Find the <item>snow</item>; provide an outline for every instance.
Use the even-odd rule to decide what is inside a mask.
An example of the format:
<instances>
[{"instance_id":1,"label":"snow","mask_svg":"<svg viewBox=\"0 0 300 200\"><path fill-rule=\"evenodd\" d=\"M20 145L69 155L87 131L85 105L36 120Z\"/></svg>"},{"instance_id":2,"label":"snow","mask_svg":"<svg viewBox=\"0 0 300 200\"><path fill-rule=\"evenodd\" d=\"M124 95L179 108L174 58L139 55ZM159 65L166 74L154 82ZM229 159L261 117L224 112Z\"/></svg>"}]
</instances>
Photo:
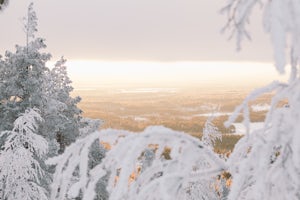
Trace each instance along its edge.
<instances>
[{"instance_id":1,"label":"snow","mask_svg":"<svg viewBox=\"0 0 300 200\"><path fill-rule=\"evenodd\" d=\"M216 142L216 140L222 140L222 135L220 131L218 129L212 122L213 120L216 116L213 116L213 115L209 117L205 123L203 130L203 135L201 140L206 147L212 149L214 149L214 146Z\"/></svg>"},{"instance_id":2,"label":"snow","mask_svg":"<svg viewBox=\"0 0 300 200\"><path fill-rule=\"evenodd\" d=\"M270 105L265 103L266 104L256 104L251 106L252 111L255 112L268 111L270 109Z\"/></svg>"},{"instance_id":3,"label":"snow","mask_svg":"<svg viewBox=\"0 0 300 200\"><path fill-rule=\"evenodd\" d=\"M135 118L134 116L134 121L143 122L144 121L148 121L148 119L144 117L142 117L136 116Z\"/></svg>"},{"instance_id":4,"label":"snow","mask_svg":"<svg viewBox=\"0 0 300 200\"><path fill-rule=\"evenodd\" d=\"M229 21L227 27L231 28L233 36L237 37L238 48L243 38L250 37L246 29L252 9L258 3L264 3L265 14L264 23L266 30L270 35L274 48L275 66L279 73L284 73L287 50L290 51L292 73L288 83L282 83L276 80L265 87L252 91L230 117L225 126L233 124L236 129L236 134L246 134L239 141L227 161L213 151L213 142L222 136L211 122L213 117L227 115L232 113L213 112L201 114L210 118L205 125L202 141L189 135L160 126L152 126L139 133L109 129L96 131L102 121L88 119L82 120L89 127L81 127L80 137L72 144L68 146L62 154L47 160L46 164L55 166L50 196L51 200L60 199L72 199L76 198L86 200L95 199L96 192L107 191L111 200L151 199L204 199L215 200L222 199L235 200L239 199L248 200L258 199L275 200L288 199L295 200L299 199L300 193L300 117L299 113L300 105L300 82L298 66L300 55L300 8L299 0L243 0L228 0L229 5L224 9L228 11ZM44 157L48 152L48 137L36 134L40 129L39 125L43 120L38 109L23 109L26 111L16 119L12 130L0 132L1 144L0 160L3 161L0 166L0 198L22 200L37 199L48 200L48 181L51 181L44 170ZM250 122L250 103L260 96L273 91L274 95L269 105L265 104L251 106L253 112L268 111L265 122ZM17 46L17 52L21 53L15 57L13 53L9 52L5 55L13 60L11 67L19 66L19 56L27 55L31 48L36 48L35 57L39 57L38 49L45 46L41 41L36 40L24 47ZM232 176L232 183L229 194L225 196L216 189L216 180L226 169ZM111 148L101 152L102 161L89 168L90 154L93 150L92 145L99 142L103 144L107 143ZM149 88L120 91L126 93L140 93L177 92L173 89ZM36 13L28 13L28 18L34 21L26 26L27 39L33 38L36 27ZM48 109L52 112L65 108L61 105L49 100ZM55 114L56 119L44 118L56 125L69 122L68 118L64 121ZM58 64L59 76L65 70L63 58ZM61 91L70 101L77 102L68 96L72 89L68 86L66 92ZM243 118L243 123L233 123L242 112ZM288 101L288 106L278 107L282 101ZM49 59L49 54L44 54L41 63ZM37 79L30 78L25 80L36 84ZM100 188L96 187L99 180L105 183ZM70 79L66 79L63 84L69 86ZM34 96L31 100L39 101L38 95ZM145 120L136 116L135 120ZM20 61L26 64L27 58ZM34 63L39 60L28 59ZM32 12L32 3L28 11ZM14 79L7 86L13 85Z\"/></svg>"},{"instance_id":5,"label":"snow","mask_svg":"<svg viewBox=\"0 0 300 200\"><path fill-rule=\"evenodd\" d=\"M152 126L137 134L125 131L108 129L93 133L83 138L78 140L73 144L66 148L64 154L48 160L46 164L56 165L56 169L52 189L52 199L61 198L66 195L76 196L80 190L85 191L83 198L85 200L93 199L95 194L94 189L97 182L108 173L110 175L108 180L107 187L111 200L130 199L172 199L177 196L180 199L186 199L187 195L186 189L192 184L200 184L195 189L194 193L210 197L210 199L217 199L217 195L215 191L209 189L212 183L218 174L226 168L224 161L217 156L211 149L206 147L197 139L187 134L159 126ZM101 142L109 143L112 148L107 152L105 157L102 162L89 171L85 166L88 161L86 156L87 151L94 140L100 138ZM76 169L79 169L79 180L74 182L72 175ZM166 148L170 149L169 158L163 156ZM137 172L139 165L141 170ZM133 173L136 175L131 179Z\"/></svg>"},{"instance_id":6,"label":"snow","mask_svg":"<svg viewBox=\"0 0 300 200\"><path fill-rule=\"evenodd\" d=\"M265 30L269 34L273 47L275 66L278 73L283 74L286 70L287 59L290 61L291 73L288 83L276 81L264 87L253 91L235 111L226 124L227 127L236 120L237 114L242 112L244 120L243 124L247 129L241 128L240 124L235 125L242 132L246 132L246 136L240 139L236 145L228 161L229 171L233 178L229 194L227 198L229 200L244 199L242 200L264 199L268 200L295 199L299 199L300 183L300 161L299 157L300 153L300 136L299 132L300 126L300 118L299 114L300 104L300 84L299 67L300 53L299 49L300 43L300 4L298 0L274 0L270 1L266 0L247 0L243 1L237 0L228 0L227 6L222 10L228 14L228 22L224 28L231 31L232 36L236 36L238 48L240 47L241 40L248 35L246 28L249 24L251 12L255 5L259 5L264 10L263 23ZM271 100L269 109L262 129L253 130L259 125L252 125L249 115L249 103L262 95L272 91L274 95ZM284 101L288 101L288 106L283 107L279 107L280 103Z\"/></svg>"},{"instance_id":7,"label":"snow","mask_svg":"<svg viewBox=\"0 0 300 200\"><path fill-rule=\"evenodd\" d=\"M235 127L235 133L232 134L241 135L245 135L247 130L244 124L242 123L235 123L231 124ZM255 123L250 123L250 133L252 133L252 132L263 128L264 126L264 122L253 122Z\"/></svg>"},{"instance_id":8,"label":"snow","mask_svg":"<svg viewBox=\"0 0 300 200\"><path fill-rule=\"evenodd\" d=\"M6 199L27 200L36 199L47 200L47 193L45 188L43 188L42 182L46 183L46 173L42 167L43 159L48 150L48 144L45 138L36 134L39 122L43 121L37 109L28 109L15 120L13 131L5 131L0 133L0 139L6 138L5 139L0 156L0 160L5 161L0 164L0 178L1 182L0 199Z\"/></svg>"},{"instance_id":9,"label":"snow","mask_svg":"<svg viewBox=\"0 0 300 200\"><path fill-rule=\"evenodd\" d=\"M214 113L206 113L196 114L192 116L199 117L208 117L212 116L216 117L225 116L229 116L233 114L232 112L218 112Z\"/></svg>"}]
</instances>

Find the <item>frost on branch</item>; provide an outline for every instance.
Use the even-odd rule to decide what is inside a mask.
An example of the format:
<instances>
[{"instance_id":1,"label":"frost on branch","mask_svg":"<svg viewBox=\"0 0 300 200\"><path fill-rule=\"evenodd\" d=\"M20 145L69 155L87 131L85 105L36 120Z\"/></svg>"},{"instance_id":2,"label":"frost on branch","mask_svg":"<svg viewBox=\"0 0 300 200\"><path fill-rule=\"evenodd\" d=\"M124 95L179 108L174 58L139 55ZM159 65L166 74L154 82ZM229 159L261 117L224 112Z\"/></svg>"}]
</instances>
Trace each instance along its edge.
<instances>
[{"instance_id":1,"label":"frost on branch","mask_svg":"<svg viewBox=\"0 0 300 200\"><path fill-rule=\"evenodd\" d=\"M274 57L276 69L281 73L285 73L286 57L286 52L289 51L290 55L290 61L293 74L297 73L298 64L300 57L300 4L298 0L228 0L227 5L222 10L222 12L227 14L227 23L223 30L230 30L230 38L236 36L237 48L240 49L241 43L244 38L250 38L250 34L248 33L247 26L249 22L252 10L254 9L255 5L260 5L264 9L263 24L266 31L270 36L274 51Z\"/></svg>"},{"instance_id":2,"label":"frost on branch","mask_svg":"<svg viewBox=\"0 0 300 200\"><path fill-rule=\"evenodd\" d=\"M274 93L271 103L270 109L267 114L263 128L252 133L248 134L237 143L232 154L228 160L229 170L233 177L231 189L228 199L231 200L241 199L245 200L260 199L273 200L290 199L295 200L300 198L300 136L299 132L300 128L300 80L299 73L300 43L300 2L297 0L274 0L270 1L264 0L260 1L256 0L229 0L227 6L222 10L227 12L229 17L226 28L232 31L237 37L238 44L240 43L240 39L244 34L244 30L254 4L261 3L264 7L264 26L266 30L270 35L274 50L276 69L281 73L285 71L286 55L287 48L290 53L291 72L289 82L285 83L274 82L267 86L260 89L256 90L246 98L244 102L239 106L226 124L227 126L236 119L238 113L243 112L244 123L249 131L250 118L249 117L249 101L254 100L260 95L270 92ZM287 104L282 106L282 101Z\"/></svg>"},{"instance_id":3,"label":"frost on branch","mask_svg":"<svg viewBox=\"0 0 300 200\"><path fill-rule=\"evenodd\" d=\"M274 200L287 199L299 199L300 183L300 137L299 133L300 127L300 118L299 114L300 104L300 82L298 78L291 84L284 86L283 85L273 88L276 93L271 102L271 108L267 115L264 128L253 133L241 139L236 146L229 160L230 172L233 176L233 182L230 194L228 199L270 199ZM279 106L282 101L287 101L289 106Z\"/></svg>"},{"instance_id":4,"label":"frost on branch","mask_svg":"<svg viewBox=\"0 0 300 200\"><path fill-rule=\"evenodd\" d=\"M247 135L236 144L233 152L228 161L229 171L233 177L233 183L228 198L230 200L241 199L245 200L258 199L274 200L287 199L298 199L299 195L300 184L299 179L300 163L299 154L300 156L299 141L300 119L299 115L300 103L299 99L300 95L300 84L299 77L289 84L281 83L276 81L251 93L244 101L241 105L237 107L234 113L226 124L227 126L235 120L238 114L243 111L244 123L247 128ZM272 99L269 112L267 114L264 127L261 129L249 134L249 126L251 122L249 116L249 102L256 99L261 95L270 92L276 93ZM288 102L287 106L280 106L283 102Z\"/></svg>"},{"instance_id":5,"label":"frost on branch","mask_svg":"<svg viewBox=\"0 0 300 200\"><path fill-rule=\"evenodd\" d=\"M255 90L247 96L241 105L237 106L234 112L233 113L225 123L225 126L228 127L235 121L241 112L243 112L243 123L246 128L246 133L247 137L249 135L250 123L251 123L250 118L249 103L257 98L262 95L266 93L270 93L270 92L274 91L287 87L287 84L278 82L279 81L275 81L270 84L266 86ZM274 109L274 104L272 108L272 105L270 109L271 111L273 107Z\"/></svg>"},{"instance_id":6,"label":"frost on branch","mask_svg":"<svg viewBox=\"0 0 300 200\"><path fill-rule=\"evenodd\" d=\"M226 168L224 162L209 149L202 145L199 140L183 133L174 131L163 127L150 127L141 133L132 133L124 131L112 130L105 130L91 134L84 138L78 140L67 148L63 155L47 160L48 164L56 165L56 169L52 189L52 195L51 199L60 199L66 195L71 199L81 194L83 199L93 199L95 195L95 185L102 179L108 176L106 188L112 200L131 199L192 199L196 198L207 199L220 199L214 187L214 182L217 175ZM87 156L89 148L93 141L100 138L101 143L108 151L100 164L89 170ZM79 168L78 179L74 181L73 172Z\"/></svg>"},{"instance_id":7,"label":"frost on branch","mask_svg":"<svg viewBox=\"0 0 300 200\"><path fill-rule=\"evenodd\" d=\"M247 25L249 24L250 19L250 15L254 6L260 1L258 0L227 0L228 2L226 6L221 10L222 13L226 13L228 19L227 23L223 29L223 31L229 29L230 33L230 35L229 39L233 38L231 37L236 37L236 42L237 50L241 50L241 43L245 38L250 39L251 39L251 37L247 29Z\"/></svg>"},{"instance_id":8,"label":"frost on branch","mask_svg":"<svg viewBox=\"0 0 300 200\"><path fill-rule=\"evenodd\" d=\"M226 124L228 127L237 117L238 113L243 112L244 123L247 128L247 135L237 143L232 154L228 160L229 170L233 177L231 189L228 200L243 199L247 200L254 199L278 200L283 199L299 199L300 193L300 147L300 137L299 133L300 127L300 119L299 115L300 103L300 81L298 72L298 59L299 55L297 34L299 6L299 1L280 1L274 0L267 3L265 10L266 11L265 26L271 35L276 58L276 66L279 71L283 71L284 65L282 61L288 33L292 36L290 45L291 51L291 62L292 70L289 83L281 83L276 81L251 93L235 111ZM274 93L265 121L264 127L261 129L249 134L249 126L251 122L249 116L249 102L255 99L261 95L270 92ZM286 102L288 106L281 106L282 102ZM245 1L239 1L241 5ZM236 10L240 9L237 5Z\"/></svg>"},{"instance_id":9,"label":"frost on branch","mask_svg":"<svg viewBox=\"0 0 300 200\"><path fill-rule=\"evenodd\" d=\"M0 160L4 161L0 166L1 192L1 199L16 199L29 200L36 199L47 200L47 192L45 188L44 189L41 182L46 178L45 173L41 167L40 161L47 152L48 143L42 136L36 134L39 122L43 121L38 112L38 110L32 109L27 109L14 123L14 127L12 131L5 131L0 133L1 139L5 139L0 156Z\"/></svg>"}]
</instances>

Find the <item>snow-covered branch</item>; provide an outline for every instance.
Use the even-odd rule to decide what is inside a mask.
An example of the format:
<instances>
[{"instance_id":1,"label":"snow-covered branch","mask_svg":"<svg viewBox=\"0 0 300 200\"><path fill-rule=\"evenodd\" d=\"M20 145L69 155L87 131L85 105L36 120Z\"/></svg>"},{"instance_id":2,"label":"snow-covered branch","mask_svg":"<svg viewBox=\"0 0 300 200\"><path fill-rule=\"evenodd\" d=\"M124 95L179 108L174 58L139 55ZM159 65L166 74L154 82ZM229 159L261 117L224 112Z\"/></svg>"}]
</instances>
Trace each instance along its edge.
<instances>
[{"instance_id":1,"label":"snow-covered branch","mask_svg":"<svg viewBox=\"0 0 300 200\"><path fill-rule=\"evenodd\" d=\"M263 24L266 31L270 36L270 38L274 51L275 66L279 73L285 73L286 60L287 48L290 55L290 62L293 73L290 79L294 79L294 72L298 73L298 67L300 55L300 9L299 1L295 0L271 0L273 1L265 0L228 0L227 5L220 11L227 14L227 22L223 30L224 31L228 30L230 33L230 38L236 37L237 47L239 49L244 38L251 38L247 28L250 20L251 14L256 4L263 8L264 12L263 17Z\"/></svg>"},{"instance_id":2,"label":"snow-covered branch","mask_svg":"<svg viewBox=\"0 0 300 200\"><path fill-rule=\"evenodd\" d=\"M46 175L39 162L47 152L48 144L46 140L41 136L36 134L38 125L36 124L42 120L37 109L29 109L16 120L12 131L5 131L0 134L1 138L5 140L0 156L0 160L3 161L0 167L1 192L1 199L21 199L28 200L37 199L46 200L48 199L46 190L42 185L42 179L46 179Z\"/></svg>"},{"instance_id":3,"label":"snow-covered branch","mask_svg":"<svg viewBox=\"0 0 300 200\"><path fill-rule=\"evenodd\" d=\"M162 127L150 127L141 133L132 133L124 131L114 130L105 130L91 134L68 147L63 155L48 160L47 163L57 165L54 177L54 184L52 188L52 199L59 199L65 195L74 198L82 192L85 200L94 198L95 194L95 187L97 182L106 175L110 175L107 181L107 190L110 195L109 199L149 199L158 198L171 199L176 196L187 199L189 194L195 194L190 185L198 184L203 186L196 189L203 191L211 197L214 196L217 200L218 196L213 188L213 182L218 174L220 174L226 167L225 163L211 150L207 148L197 139L191 136ZM100 164L88 171L87 165L88 161L86 156L89 148L93 141L100 138L100 142L105 145L108 151ZM75 183L72 174L79 168L79 179ZM212 190L205 190L209 188L210 186Z\"/></svg>"},{"instance_id":4,"label":"snow-covered branch","mask_svg":"<svg viewBox=\"0 0 300 200\"><path fill-rule=\"evenodd\" d=\"M265 29L270 35L274 50L275 68L282 74L285 70L287 49L289 50L290 56L291 72L289 82L285 83L274 82L267 86L252 92L236 110L226 123L227 126L235 120L239 112L243 111L244 123L249 131L249 111L248 107L249 101L256 99L258 96L267 92L274 92L271 102L270 109L267 114L264 127L250 134L240 140L236 145L233 152L228 161L229 171L233 177L233 183L228 198L229 200L244 199L242 200L259 199L275 200L288 199L299 199L300 183L300 142L300 118L299 114L300 104L300 84L299 73L300 43L300 4L298 0L274 0L270 1L264 0L261 2L264 6L264 18L263 20ZM245 33L245 25L249 18L254 4L260 2L254 0L229 0L229 4L224 9L229 15L226 28L236 33L238 46L242 37ZM286 105L281 105L284 101Z\"/></svg>"}]
</instances>

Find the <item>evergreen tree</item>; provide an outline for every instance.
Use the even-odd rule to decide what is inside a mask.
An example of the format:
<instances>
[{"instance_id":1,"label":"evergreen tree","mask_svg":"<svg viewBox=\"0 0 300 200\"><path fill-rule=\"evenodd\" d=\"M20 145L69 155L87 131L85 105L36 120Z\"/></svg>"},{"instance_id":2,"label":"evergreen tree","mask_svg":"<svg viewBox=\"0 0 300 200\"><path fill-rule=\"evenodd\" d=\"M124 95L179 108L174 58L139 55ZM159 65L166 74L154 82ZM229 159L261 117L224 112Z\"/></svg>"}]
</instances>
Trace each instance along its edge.
<instances>
[{"instance_id":1,"label":"evergreen tree","mask_svg":"<svg viewBox=\"0 0 300 200\"><path fill-rule=\"evenodd\" d=\"M205 123L203 130L203 134L201 140L206 147L212 149L212 151L216 142L216 140L222 140L222 135L220 131L218 129L213 123L212 121L215 119L214 112L207 120Z\"/></svg>"},{"instance_id":2,"label":"evergreen tree","mask_svg":"<svg viewBox=\"0 0 300 200\"><path fill-rule=\"evenodd\" d=\"M67 69L65 65L66 60L62 57L55 65L55 66L47 75L48 80L45 86L47 91L47 95L49 100L47 104L47 108L45 111L45 115L49 119L51 119L44 127L46 133L53 131L56 139L60 145L60 151L63 151L66 146L75 141L79 134L79 128L81 117L81 110L77 106L81 99L80 97L71 98L70 94L73 90L73 87L71 85L72 82L69 78L67 74Z\"/></svg>"},{"instance_id":3,"label":"evergreen tree","mask_svg":"<svg viewBox=\"0 0 300 200\"><path fill-rule=\"evenodd\" d=\"M14 123L14 128L10 131L4 131L0 133L0 138L4 137L7 138L0 154L0 160L2 160L2 164L0 166L0 179L1 181L0 188L1 186L0 199L8 200L12 199L21 200L47 200L48 198L47 190L42 186L46 181L47 177L46 173L41 166L41 163L47 151L47 141L41 136L37 134L38 126L38 122L43 120L39 114L37 109L29 109L23 114L18 117Z\"/></svg>"},{"instance_id":4,"label":"evergreen tree","mask_svg":"<svg viewBox=\"0 0 300 200\"><path fill-rule=\"evenodd\" d=\"M31 108L35 107L42 108L45 103L47 98L44 89L41 85L43 85L45 72L49 70L44 64L50 59L50 54L40 53L39 50L46 47L42 39L38 39L30 43L27 47L16 46L17 49L15 53L7 52L2 70L0 83L0 96L2 107L0 118L1 122L0 130L11 129L14 121L20 113L24 112L26 108L31 107Z\"/></svg>"},{"instance_id":5,"label":"evergreen tree","mask_svg":"<svg viewBox=\"0 0 300 200\"><path fill-rule=\"evenodd\" d=\"M46 121L41 124L39 133L46 137L51 147L50 154L55 154L58 147L60 152L64 150L65 146L74 141L79 134L79 127L81 110L77 108L77 104L80 100L79 96L75 98L70 97L70 92L74 89L70 86L71 82L66 73L65 61L63 58L57 62L53 70L49 70L46 66L46 62L52 57L49 53L42 53L41 50L46 48L44 39L34 37L37 30L37 18L33 8L32 2L29 6L27 15L24 19L24 30L26 34L26 46L16 46L16 52L6 52L4 60L1 60L0 65L1 74L0 79L0 131L12 129L13 123L19 115L24 112L27 108L37 108L41 111L41 115Z\"/></svg>"},{"instance_id":6,"label":"evergreen tree","mask_svg":"<svg viewBox=\"0 0 300 200\"><path fill-rule=\"evenodd\" d=\"M51 55L46 53L40 53L40 50L46 47L44 43L44 39L38 38L32 40L34 37L34 31L36 31L37 18L32 8L33 4L30 4L28 11L28 18L26 18L25 31L26 31L27 45L24 47L16 45L16 52L14 53L7 51L5 55L5 60L2 61L3 65L0 78L0 99L2 103L2 106L0 118L1 121L0 130L4 130L11 129L15 120L19 114L24 112L27 108L32 107L43 108L47 98L45 94L45 89L40 86L44 85L44 80L45 74L49 69L44 65L50 59Z\"/></svg>"}]
</instances>

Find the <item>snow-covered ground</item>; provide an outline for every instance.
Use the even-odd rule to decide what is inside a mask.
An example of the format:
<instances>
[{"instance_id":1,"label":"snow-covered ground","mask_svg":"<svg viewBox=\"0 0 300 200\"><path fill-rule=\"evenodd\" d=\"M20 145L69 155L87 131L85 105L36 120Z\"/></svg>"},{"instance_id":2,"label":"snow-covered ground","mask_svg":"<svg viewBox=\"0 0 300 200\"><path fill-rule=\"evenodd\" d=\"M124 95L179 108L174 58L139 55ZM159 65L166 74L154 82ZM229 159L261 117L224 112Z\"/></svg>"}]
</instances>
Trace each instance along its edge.
<instances>
[{"instance_id":1,"label":"snow-covered ground","mask_svg":"<svg viewBox=\"0 0 300 200\"><path fill-rule=\"evenodd\" d=\"M135 118L134 116L134 121L148 121L148 119L144 117L142 117L136 116Z\"/></svg>"},{"instance_id":2,"label":"snow-covered ground","mask_svg":"<svg viewBox=\"0 0 300 200\"><path fill-rule=\"evenodd\" d=\"M193 115L193 116L198 117L208 117L212 116L217 117L224 116L228 116L234 114L231 112L218 112L214 113L205 113Z\"/></svg>"},{"instance_id":3,"label":"snow-covered ground","mask_svg":"<svg viewBox=\"0 0 300 200\"><path fill-rule=\"evenodd\" d=\"M235 133L232 134L241 135L245 135L246 133L246 126L245 128L244 124L240 123L233 123L233 125L235 128ZM250 133L256 130L263 128L264 124L264 122L253 122L255 123L250 123Z\"/></svg>"},{"instance_id":4,"label":"snow-covered ground","mask_svg":"<svg viewBox=\"0 0 300 200\"><path fill-rule=\"evenodd\" d=\"M257 105L252 105L251 108L253 112L268 111L270 109L270 105L266 104L255 104Z\"/></svg>"}]
</instances>

